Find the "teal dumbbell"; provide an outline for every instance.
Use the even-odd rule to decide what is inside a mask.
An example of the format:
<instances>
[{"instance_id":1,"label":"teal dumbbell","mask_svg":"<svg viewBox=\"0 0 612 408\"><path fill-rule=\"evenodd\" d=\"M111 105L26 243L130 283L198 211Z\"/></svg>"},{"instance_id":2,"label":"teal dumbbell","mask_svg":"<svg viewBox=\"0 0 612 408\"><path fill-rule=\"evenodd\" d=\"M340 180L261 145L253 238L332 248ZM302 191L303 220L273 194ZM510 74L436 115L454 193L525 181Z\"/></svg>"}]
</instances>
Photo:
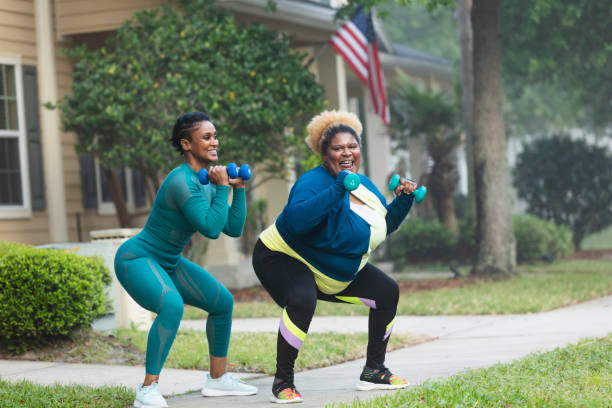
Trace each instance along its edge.
<instances>
[{"instance_id":1,"label":"teal dumbbell","mask_svg":"<svg viewBox=\"0 0 612 408\"><path fill-rule=\"evenodd\" d=\"M360 179L358 175L354 173L350 173L346 172L348 173L345 177L343 181L344 186L346 190L351 191L352 191L358 188L360 184Z\"/></svg>"},{"instance_id":2,"label":"teal dumbbell","mask_svg":"<svg viewBox=\"0 0 612 408\"><path fill-rule=\"evenodd\" d=\"M425 186L421 186L415 190L412 194L414 195L416 203L420 203L425 197L427 192L427 190ZM399 174L395 174L391 179L388 186L390 191L394 191L400 184L400 178Z\"/></svg>"}]
</instances>

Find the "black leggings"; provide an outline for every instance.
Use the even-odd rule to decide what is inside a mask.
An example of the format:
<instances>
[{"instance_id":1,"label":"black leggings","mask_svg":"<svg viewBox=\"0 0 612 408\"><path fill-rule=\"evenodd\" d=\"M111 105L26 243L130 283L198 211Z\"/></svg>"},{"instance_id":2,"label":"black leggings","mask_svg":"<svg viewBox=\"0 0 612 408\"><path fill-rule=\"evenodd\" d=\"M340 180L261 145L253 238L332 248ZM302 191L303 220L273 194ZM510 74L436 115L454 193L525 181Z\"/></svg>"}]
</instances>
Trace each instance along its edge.
<instances>
[{"instance_id":1,"label":"black leggings","mask_svg":"<svg viewBox=\"0 0 612 408\"><path fill-rule=\"evenodd\" d=\"M283 253L270 250L259 239L255 246L252 260L255 272L264 287L280 307L284 309L280 324L277 345L277 366L276 377L293 382L294 365L300 347L305 338L316 307L317 299L331 302L363 304L370 307L368 331L369 335L366 364L370 368L378 368L383 365L388 341L395 317L399 295L397 283L383 272L369 263L362 269L348 287L334 295L323 294L317 287L312 271L302 262Z\"/></svg>"}]
</instances>

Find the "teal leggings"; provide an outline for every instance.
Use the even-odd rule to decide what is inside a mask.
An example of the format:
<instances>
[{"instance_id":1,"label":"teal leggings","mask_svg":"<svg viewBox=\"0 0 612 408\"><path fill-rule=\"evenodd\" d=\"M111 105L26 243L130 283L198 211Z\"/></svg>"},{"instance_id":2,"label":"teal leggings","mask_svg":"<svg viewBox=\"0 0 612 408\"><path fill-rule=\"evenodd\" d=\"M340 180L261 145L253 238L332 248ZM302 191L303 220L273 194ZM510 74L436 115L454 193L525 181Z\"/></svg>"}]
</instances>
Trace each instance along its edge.
<instances>
[{"instance_id":1,"label":"teal leggings","mask_svg":"<svg viewBox=\"0 0 612 408\"><path fill-rule=\"evenodd\" d=\"M229 344L233 306L233 297L229 291L204 269L185 258L181 258L176 268L169 272L162 268L156 260L150 257L131 258L118 256L115 265L115 269L118 280L133 299L144 308L158 314L149 332L146 355L146 373L153 375L159 374L176 335L183 315L184 303L203 309L209 313L206 326L206 333L209 344L209 354L216 357L227 357Z\"/></svg>"}]
</instances>

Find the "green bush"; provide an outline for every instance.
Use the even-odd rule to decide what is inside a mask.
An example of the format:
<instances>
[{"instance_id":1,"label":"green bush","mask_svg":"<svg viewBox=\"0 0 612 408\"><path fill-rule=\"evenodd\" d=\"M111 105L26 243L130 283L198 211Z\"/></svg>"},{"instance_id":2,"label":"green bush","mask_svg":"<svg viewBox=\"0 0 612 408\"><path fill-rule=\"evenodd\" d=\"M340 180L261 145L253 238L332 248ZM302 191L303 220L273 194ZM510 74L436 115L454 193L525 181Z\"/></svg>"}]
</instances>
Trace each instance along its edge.
<instances>
[{"instance_id":1,"label":"green bush","mask_svg":"<svg viewBox=\"0 0 612 408\"><path fill-rule=\"evenodd\" d=\"M524 146L524 150L518 155L514 175L514 182L519 196L527 205L527 212L543 219L553 222L557 225L569 225L572 231L573 244L578 249L585 236L602 230L612 224L612 155L607 148L591 144L581 139L574 140L564 135L556 135L555 137L538 139Z\"/></svg>"},{"instance_id":2,"label":"green bush","mask_svg":"<svg viewBox=\"0 0 612 408\"><path fill-rule=\"evenodd\" d=\"M459 261L463 262L472 263L475 259L477 250L476 231L475 225L473 221L472 222L460 220L459 223L459 235L457 244L455 249L454 258Z\"/></svg>"},{"instance_id":3,"label":"green bush","mask_svg":"<svg viewBox=\"0 0 612 408\"><path fill-rule=\"evenodd\" d=\"M445 261L451 259L457 244L457 238L452 235L444 226L437 221L425 221L419 218L408 218L401 226L391 237L389 247L390 254L394 263L401 269L401 265L435 261Z\"/></svg>"},{"instance_id":4,"label":"green bush","mask_svg":"<svg viewBox=\"0 0 612 408\"><path fill-rule=\"evenodd\" d=\"M476 229L474 223L460 222L459 227L459 236L455 237L441 224L437 221L428 221L418 218L410 218L404 222L400 228L389 238L388 252L397 269L402 269L402 265L410 264L446 261L473 262L477 252ZM519 262L542 259L544 256L561 257L571 254L574 250L571 230L566 226L559 226L528 214L518 214L513 216L513 224L515 233L517 258Z\"/></svg>"},{"instance_id":5,"label":"green bush","mask_svg":"<svg viewBox=\"0 0 612 408\"><path fill-rule=\"evenodd\" d=\"M516 241L517 260L522 261L540 259L544 256L562 257L572 253L574 248L570 229L564 225L560 227L531 215L525 214L518 214L513 216L513 223Z\"/></svg>"},{"instance_id":6,"label":"green bush","mask_svg":"<svg viewBox=\"0 0 612 408\"><path fill-rule=\"evenodd\" d=\"M108 303L104 288L111 282L110 274L100 258L85 257L63 251L48 249L38 249L21 244L9 243L0 243L0 329L0 343L12 351L22 352L53 337L69 335L73 330L91 324L94 318L108 311Z\"/></svg>"}]
</instances>

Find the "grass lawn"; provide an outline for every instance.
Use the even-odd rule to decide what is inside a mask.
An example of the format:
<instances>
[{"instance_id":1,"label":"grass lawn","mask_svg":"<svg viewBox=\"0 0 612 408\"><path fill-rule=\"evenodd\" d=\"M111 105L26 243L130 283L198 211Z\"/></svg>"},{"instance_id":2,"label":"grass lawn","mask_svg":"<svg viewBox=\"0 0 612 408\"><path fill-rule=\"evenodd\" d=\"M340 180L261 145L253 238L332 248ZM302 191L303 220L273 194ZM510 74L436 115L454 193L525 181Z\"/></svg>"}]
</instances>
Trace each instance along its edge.
<instances>
[{"instance_id":1,"label":"grass lawn","mask_svg":"<svg viewBox=\"0 0 612 408\"><path fill-rule=\"evenodd\" d=\"M612 249L612 225L602 231L589 235L583 240L582 245L582 249L587 250L591 250Z\"/></svg>"},{"instance_id":2,"label":"grass lawn","mask_svg":"<svg viewBox=\"0 0 612 408\"><path fill-rule=\"evenodd\" d=\"M587 340L575 345L557 349L551 352L535 354L508 364L497 365L486 369L472 370L442 381L427 383L381 397L351 404L337 404L332 406L345 408L412 407L440 408L445 407L489 407L493 408L530 407L547 408L610 407L612 399L612 334L604 338Z\"/></svg>"},{"instance_id":3,"label":"grass lawn","mask_svg":"<svg viewBox=\"0 0 612 408\"><path fill-rule=\"evenodd\" d=\"M428 290L401 294L397 314L410 315L443 315L510 314L531 313L555 309L612 293L612 262L603 260L562 260L554 262L520 266L521 274L514 279L499 281L471 281L466 285L450 289ZM234 308L234 317L279 317L282 310L271 301L262 302L236 302ZM316 316L341 315L367 315L369 309L362 306L340 304L325 302L318 302ZM196 308L186 307L183 319L201 319L206 317L206 313ZM468 281L473 278L461 278Z\"/></svg>"},{"instance_id":4,"label":"grass lawn","mask_svg":"<svg viewBox=\"0 0 612 408\"><path fill-rule=\"evenodd\" d=\"M121 408L131 406L135 397L134 391L124 387L102 387L98 388L74 385L67 386L61 385L46 386L33 384L27 381L15 382L8 382L0 379L0 399L2 408L31 408L35 407L56 408L74 407L105 408Z\"/></svg>"},{"instance_id":5,"label":"grass lawn","mask_svg":"<svg viewBox=\"0 0 612 408\"><path fill-rule=\"evenodd\" d=\"M367 340L367 333L351 334L338 334L310 333L300 350L300 354L295 367L296 371L300 371L337 364L365 356ZM228 357L229 371L263 373L270 375L275 374L276 354L276 333L238 333L232 333ZM208 345L204 332L192 330L180 330L177 336L164 366L168 368L176 368L208 370ZM414 336L394 333L390 338L388 349L392 350L417 344L426 340L425 336ZM129 330L123 330L116 333L119 338L131 339L135 347L145 352L148 332Z\"/></svg>"}]
</instances>

